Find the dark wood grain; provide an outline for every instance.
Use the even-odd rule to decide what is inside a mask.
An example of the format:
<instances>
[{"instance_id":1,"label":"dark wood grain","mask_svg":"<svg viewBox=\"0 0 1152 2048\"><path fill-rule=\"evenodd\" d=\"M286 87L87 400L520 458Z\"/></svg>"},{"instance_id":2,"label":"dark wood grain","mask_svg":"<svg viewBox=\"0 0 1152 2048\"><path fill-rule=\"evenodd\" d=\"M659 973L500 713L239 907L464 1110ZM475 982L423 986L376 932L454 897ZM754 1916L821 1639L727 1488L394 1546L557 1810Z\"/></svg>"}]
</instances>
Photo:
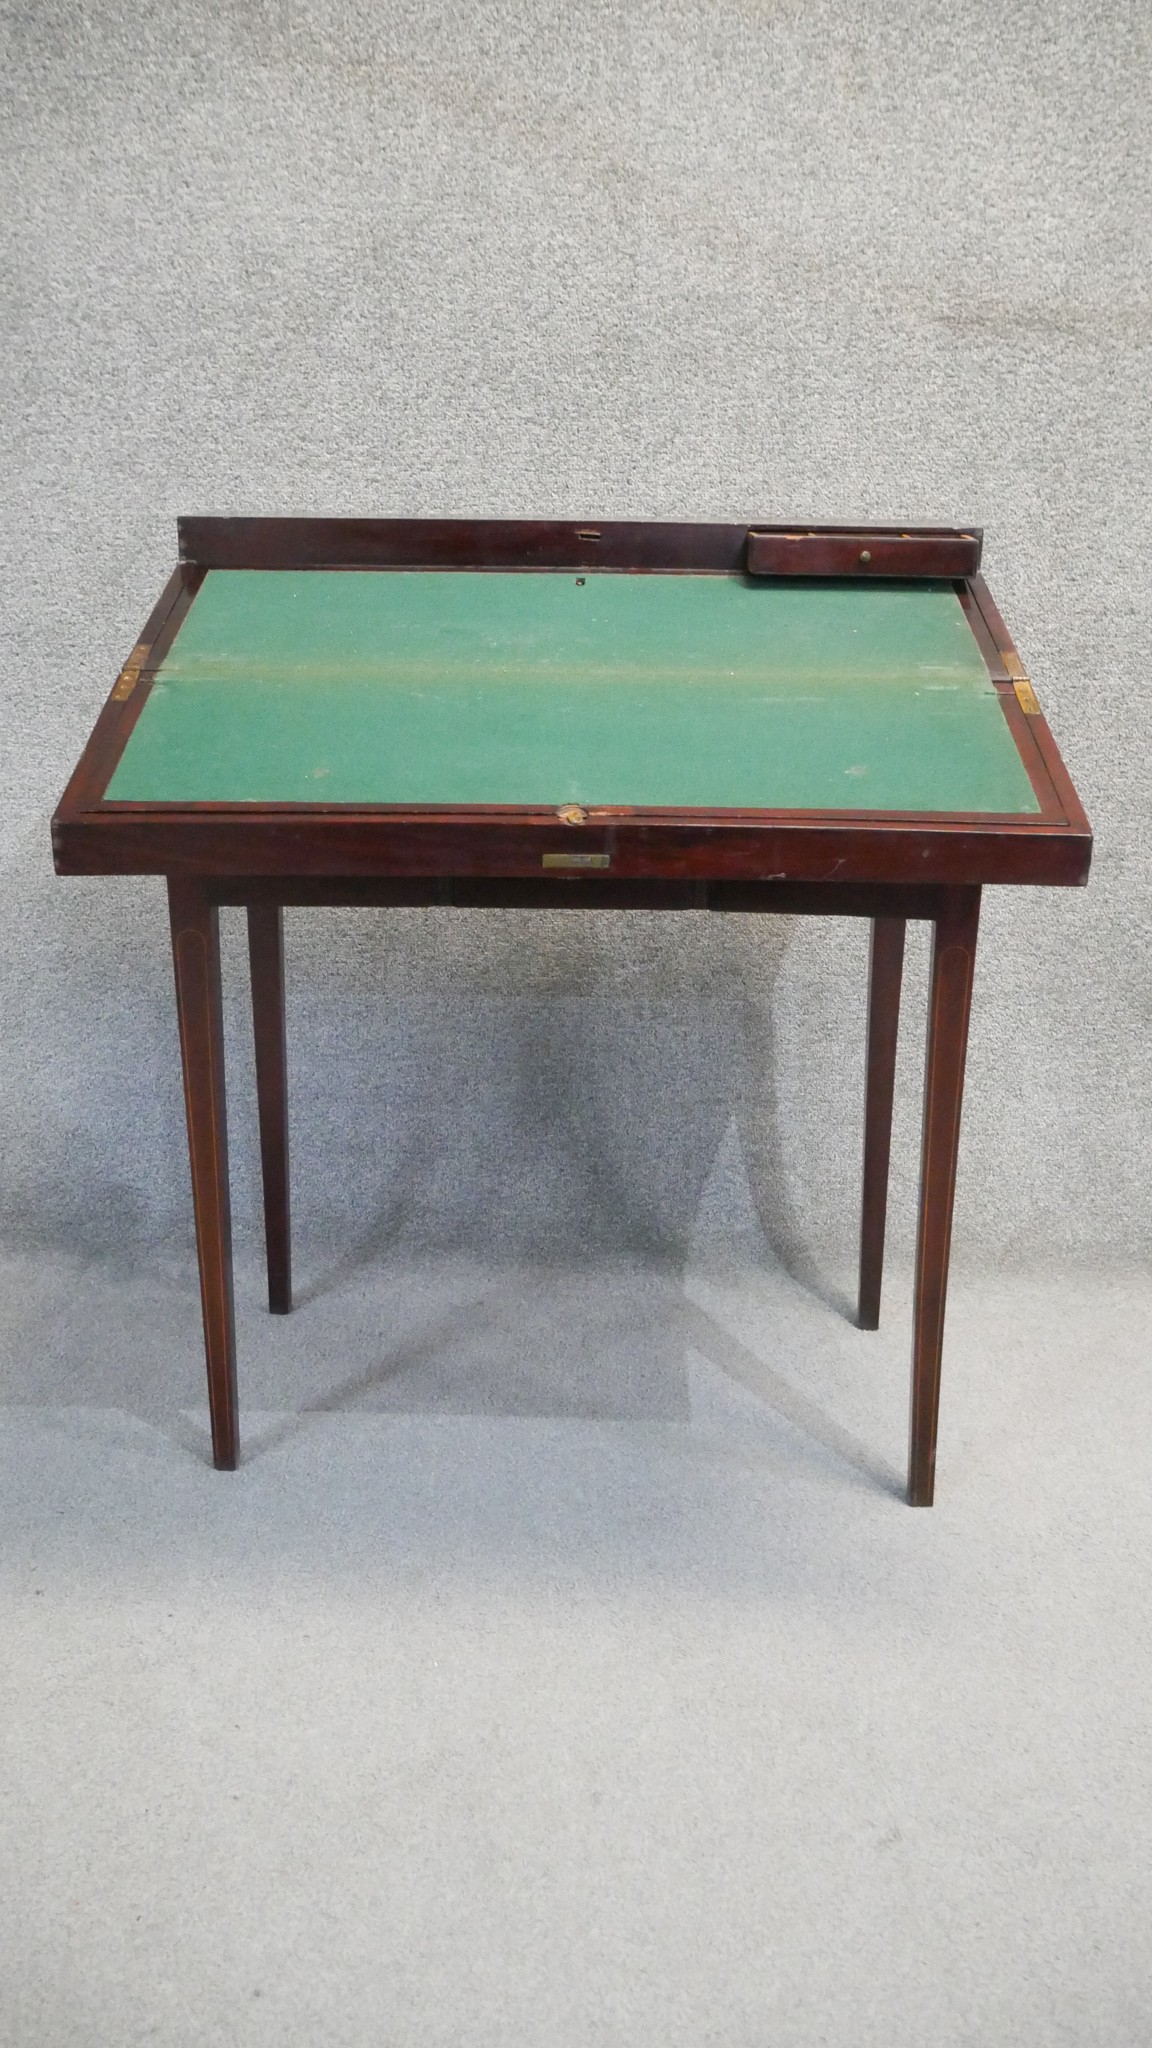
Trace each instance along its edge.
<instances>
[{"instance_id":1,"label":"dark wood grain","mask_svg":"<svg viewBox=\"0 0 1152 2048\"><path fill-rule=\"evenodd\" d=\"M762 881L772 879L864 883L1003 882L1076 886L1085 880L1090 859L1091 834L1038 820L972 821L954 816L900 820L887 813L833 820L825 813L636 814L574 828L562 826L553 812L406 812L239 807L233 810L107 805L76 818L57 814L52 837L58 873L313 874L339 876L539 876L544 855L573 847L609 854L612 875L625 879Z\"/></svg>"},{"instance_id":2,"label":"dark wood grain","mask_svg":"<svg viewBox=\"0 0 1152 2048\"><path fill-rule=\"evenodd\" d=\"M278 903L249 902L247 914L266 1245L269 1308L272 1313L287 1314L292 1307L286 1030L285 1025L282 909Z\"/></svg>"},{"instance_id":3,"label":"dark wood grain","mask_svg":"<svg viewBox=\"0 0 1152 2048\"><path fill-rule=\"evenodd\" d=\"M959 888L948 891L934 926L923 1119L921 1182L915 1281L908 1501L913 1505L930 1506L933 1501L944 1323L966 1055L980 904L979 888Z\"/></svg>"},{"instance_id":4,"label":"dark wood grain","mask_svg":"<svg viewBox=\"0 0 1152 2048\"><path fill-rule=\"evenodd\" d=\"M747 569L752 576L846 578L948 579L968 577L978 569L981 552L980 531L940 533L914 530L893 534L862 528L831 531L827 529L785 532L774 529L757 529L748 536Z\"/></svg>"},{"instance_id":5,"label":"dark wood grain","mask_svg":"<svg viewBox=\"0 0 1152 2048\"><path fill-rule=\"evenodd\" d=\"M206 567L285 569L421 567L525 570L569 568L736 573L746 570L750 529L765 537L788 535L796 529L757 522L720 523L615 521L373 520L186 516L177 521L181 559ZM848 531L865 547L871 540L899 543L907 529L889 525L847 530L844 526L805 528L805 538L841 540ZM975 541L974 569L979 558L979 535L952 528L915 528L915 540L966 541L965 562ZM965 568L934 573L969 573Z\"/></svg>"},{"instance_id":6,"label":"dark wood grain","mask_svg":"<svg viewBox=\"0 0 1152 2048\"><path fill-rule=\"evenodd\" d=\"M239 1457L230 1210L218 926L218 913L201 884L188 877L169 880L169 902L207 1367L213 1458L217 1469L234 1469Z\"/></svg>"},{"instance_id":7,"label":"dark wood grain","mask_svg":"<svg viewBox=\"0 0 1152 2048\"><path fill-rule=\"evenodd\" d=\"M887 915L874 918L871 938L867 1035L864 1147L858 1306L858 1326L870 1330L878 1329L885 1239L899 1014L906 927L904 918Z\"/></svg>"}]
</instances>

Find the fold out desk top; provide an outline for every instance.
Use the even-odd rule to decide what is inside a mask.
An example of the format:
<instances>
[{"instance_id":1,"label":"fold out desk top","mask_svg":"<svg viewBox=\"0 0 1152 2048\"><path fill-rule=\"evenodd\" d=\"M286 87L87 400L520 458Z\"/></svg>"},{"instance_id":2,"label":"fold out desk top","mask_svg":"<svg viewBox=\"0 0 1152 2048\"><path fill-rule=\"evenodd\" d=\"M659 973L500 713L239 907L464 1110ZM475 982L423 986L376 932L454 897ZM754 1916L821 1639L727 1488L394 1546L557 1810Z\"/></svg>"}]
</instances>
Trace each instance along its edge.
<instances>
[{"instance_id":1,"label":"fold out desk top","mask_svg":"<svg viewBox=\"0 0 1152 2048\"><path fill-rule=\"evenodd\" d=\"M1040 807L954 588L941 583L759 582L741 576L479 571L214 571L208 573L163 661L107 791L110 801L548 806L1039 813Z\"/></svg>"},{"instance_id":2,"label":"fold out desk top","mask_svg":"<svg viewBox=\"0 0 1152 2048\"><path fill-rule=\"evenodd\" d=\"M514 523L225 521L184 521L185 559L122 672L55 820L57 865L66 870L532 873L572 862L632 875L954 880L1082 881L1088 865L1089 828L982 577L875 574L876 563L979 557L978 536L949 541L869 529L823 541L762 528L542 527ZM752 562L799 564L807 539L816 560L860 561L858 575L766 574Z\"/></svg>"}]
</instances>

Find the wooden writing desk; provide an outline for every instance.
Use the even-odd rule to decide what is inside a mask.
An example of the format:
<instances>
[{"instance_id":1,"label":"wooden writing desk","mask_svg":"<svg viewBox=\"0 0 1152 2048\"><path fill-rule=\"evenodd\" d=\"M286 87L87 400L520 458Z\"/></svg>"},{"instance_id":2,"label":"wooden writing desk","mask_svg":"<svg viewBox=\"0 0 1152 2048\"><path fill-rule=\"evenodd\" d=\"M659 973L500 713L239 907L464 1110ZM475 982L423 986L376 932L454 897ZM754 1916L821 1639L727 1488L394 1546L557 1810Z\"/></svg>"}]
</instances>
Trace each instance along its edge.
<instances>
[{"instance_id":1,"label":"wooden writing desk","mask_svg":"<svg viewBox=\"0 0 1152 2048\"><path fill-rule=\"evenodd\" d=\"M59 873L161 873L168 876L215 1463L231 1469L239 1457L217 913L220 903L248 906L271 1309L291 1307L281 907L362 904L698 909L851 915L872 918L859 1323L878 1325L899 996L907 918L934 924L914 1318L909 1500L932 1503L944 1311L966 1046L981 889L985 883L1082 884L1090 865L1091 831L1003 622L979 573L980 535L951 529L791 529L749 526L185 518L179 524L181 560L112 690L52 823Z\"/></svg>"}]
</instances>

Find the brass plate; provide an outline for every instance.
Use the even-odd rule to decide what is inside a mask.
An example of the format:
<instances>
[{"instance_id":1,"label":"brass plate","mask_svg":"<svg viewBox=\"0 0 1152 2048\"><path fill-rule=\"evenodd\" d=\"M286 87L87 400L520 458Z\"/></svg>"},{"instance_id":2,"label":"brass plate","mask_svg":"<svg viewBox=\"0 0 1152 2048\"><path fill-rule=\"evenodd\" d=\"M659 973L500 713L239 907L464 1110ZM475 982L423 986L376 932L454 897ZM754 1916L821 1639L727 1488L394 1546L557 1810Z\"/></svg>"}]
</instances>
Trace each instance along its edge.
<instances>
[{"instance_id":1,"label":"brass plate","mask_svg":"<svg viewBox=\"0 0 1152 2048\"><path fill-rule=\"evenodd\" d=\"M546 869L608 869L611 862L611 855L607 853L543 853L542 866Z\"/></svg>"}]
</instances>

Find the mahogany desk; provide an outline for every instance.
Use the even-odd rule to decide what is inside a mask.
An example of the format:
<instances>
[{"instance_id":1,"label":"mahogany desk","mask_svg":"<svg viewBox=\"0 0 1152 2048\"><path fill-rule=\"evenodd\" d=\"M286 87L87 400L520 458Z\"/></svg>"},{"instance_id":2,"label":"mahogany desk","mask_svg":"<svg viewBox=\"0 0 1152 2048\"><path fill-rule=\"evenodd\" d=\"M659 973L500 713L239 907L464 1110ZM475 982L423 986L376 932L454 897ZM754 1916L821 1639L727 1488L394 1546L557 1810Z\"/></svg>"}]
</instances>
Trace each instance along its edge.
<instances>
[{"instance_id":1,"label":"mahogany desk","mask_svg":"<svg viewBox=\"0 0 1152 2048\"><path fill-rule=\"evenodd\" d=\"M982 885L1084 883L1091 831L980 567L980 535L946 528L790 529L730 525L228 519L181 519L180 562L112 689L52 824L59 873L162 873L168 878L215 1464L232 1469L239 1457L217 906L247 906L271 1309L291 1307L281 907L308 904L614 907L853 915L872 919L859 1309L862 1327L878 1326L899 996L906 919L933 923L914 1317L909 1501L932 1503L943 1327L966 1045Z\"/></svg>"}]
</instances>

